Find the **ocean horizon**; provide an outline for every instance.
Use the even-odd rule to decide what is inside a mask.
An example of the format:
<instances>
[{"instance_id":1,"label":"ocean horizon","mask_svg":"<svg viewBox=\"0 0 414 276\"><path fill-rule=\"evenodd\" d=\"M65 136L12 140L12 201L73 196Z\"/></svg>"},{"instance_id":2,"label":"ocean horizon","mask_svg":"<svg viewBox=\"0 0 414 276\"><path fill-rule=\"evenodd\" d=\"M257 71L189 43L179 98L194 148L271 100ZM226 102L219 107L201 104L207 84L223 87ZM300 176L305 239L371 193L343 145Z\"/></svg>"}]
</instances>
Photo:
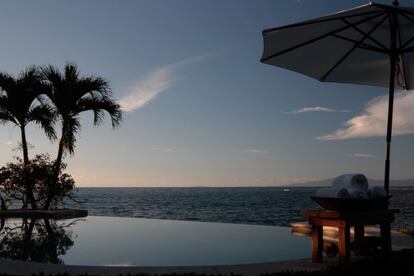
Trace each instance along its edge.
<instances>
[{"instance_id":1,"label":"ocean horizon","mask_svg":"<svg viewBox=\"0 0 414 276\"><path fill-rule=\"evenodd\" d=\"M293 222L302 221L306 219L299 215L300 210L307 209L316 209L320 208L310 197L316 193L317 187L199 187L107 187L79 187L74 194L74 200L65 200L65 206L69 208L87 209L90 215L97 216L131 217L142 218L228 223L282 226L288 226ZM390 201L392 207L400 210L393 225L394 229L410 228L414 227L414 187L392 187L390 193L392 197Z\"/></svg>"}]
</instances>

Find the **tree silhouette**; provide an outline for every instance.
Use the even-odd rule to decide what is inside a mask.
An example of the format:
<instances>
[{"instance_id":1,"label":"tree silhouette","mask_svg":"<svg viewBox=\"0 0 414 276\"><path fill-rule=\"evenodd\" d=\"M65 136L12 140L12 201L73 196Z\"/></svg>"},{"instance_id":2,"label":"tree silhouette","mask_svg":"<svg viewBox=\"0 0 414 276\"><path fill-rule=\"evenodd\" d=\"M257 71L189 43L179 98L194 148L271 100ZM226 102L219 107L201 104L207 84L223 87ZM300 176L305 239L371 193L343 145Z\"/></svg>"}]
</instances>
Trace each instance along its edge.
<instances>
[{"instance_id":1,"label":"tree silhouette","mask_svg":"<svg viewBox=\"0 0 414 276\"><path fill-rule=\"evenodd\" d=\"M122 119L122 113L120 107L112 97L112 92L109 83L104 78L92 76L81 76L76 65L72 63L67 63L62 73L58 68L51 65L42 68L41 73L43 78L52 88L48 95L55 108L61 123L61 136L59 142L58 154L55 162L54 173L50 185L49 197L44 207L45 209L49 209L55 192L55 188L62 162L62 159L65 153L74 154L76 139L76 135L80 130L81 126L80 121L80 114L89 111L93 112L94 116L93 125L98 125L103 121L105 113L109 114L113 127L118 127Z\"/></svg>"},{"instance_id":2,"label":"tree silhouette","mask_svg":"<svg viewBox=\"0 0 414 276\"><path fill-rule=\"evenodd\" d=\"M12 123L19 127L21 132L21 142L23 154L23 159L26 169L29 165L28 146L26 135L26 127L29 123L33 122L41 126L49 139L56 139L56 135L53 127L54 121L54 115L53 108L48 104L42 101L41 95L46 94L50 94L50 87L40 77L38 68L33 66L28 68L15 77L7 73L1 72L0 77L0 123ZM33 209L37 209L36 203L34 198L30 180L26 178L26 196ZM27 201L24 199L23 208L27 208ZM27 176L27 169L25 173Z\"/></svg>"},{"instance_id":3,"label":"tree silhouette","mask_svg":"<svg viewBox=\"0 0 414 276\"><path fill-rule=\"evenodd\" d=\"M60 256L65 255L68 249L72 247L74 243L72 239L72 233L69 228L76 220L68 224L60 223L57 221L47 219L37 220L33 219L22 219L21 222L15 220L6 222L1 218L0 241L0 257L2 258L25 261L30 261L46 263L64 263Z\"/></svg>"}]
</instances>

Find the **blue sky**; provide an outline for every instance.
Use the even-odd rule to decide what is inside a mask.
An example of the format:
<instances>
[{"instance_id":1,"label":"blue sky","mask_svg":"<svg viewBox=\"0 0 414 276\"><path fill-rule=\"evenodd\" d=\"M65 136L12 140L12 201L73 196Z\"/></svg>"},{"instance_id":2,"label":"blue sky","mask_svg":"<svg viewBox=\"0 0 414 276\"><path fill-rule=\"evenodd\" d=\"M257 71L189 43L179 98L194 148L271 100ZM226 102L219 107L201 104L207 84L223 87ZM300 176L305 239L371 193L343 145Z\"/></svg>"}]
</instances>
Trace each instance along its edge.
<instances>
[{"instance_id":1,"label":"blue sky","mask_svg":"<svg viewBox=\"0 0 414 276\"><path fill-rule=\"evenodd\" d=\"M113 131L108 123L98 128L92 127L90 114L85 114L75 156L67 158L69 172L73 174L79 186L270 186L332 177L347 172L361 172L372 178L382 178L385 153L385 137L381 135L381 112L387 90L382 88L318 82L305 76L260 63L263 44L261 34L262 29L296 22L364 4L364 1L321 1L317 0L243 1L157 1L18 1L3 1L0 11L0 31L2 39L0 46L0 70L15 74L31 64L52 64L62 67L66 61L77 62L82 73L104 76L110 81L115 95L125 110L124 121L120 129ZM404 106L398 117L406 129L397 129L393 145L392 179L413 178L412 165L414 160L413 133L414 117L410 117L410 106ZM18 143L19 130L10 126L1 126L0 164L4 164L20 153L12 150ZM51 144L37 128L31 127L28 134L29 142L35 146L31 153L48 152L55 157L57 144ZM362 134L343 125L348 121L351 128L366 118L377 118L378 123ZM411 94L399 94L396 102L414 102ZM402 5L411 3L401 0Z\"/></svg>"}]
</instances>

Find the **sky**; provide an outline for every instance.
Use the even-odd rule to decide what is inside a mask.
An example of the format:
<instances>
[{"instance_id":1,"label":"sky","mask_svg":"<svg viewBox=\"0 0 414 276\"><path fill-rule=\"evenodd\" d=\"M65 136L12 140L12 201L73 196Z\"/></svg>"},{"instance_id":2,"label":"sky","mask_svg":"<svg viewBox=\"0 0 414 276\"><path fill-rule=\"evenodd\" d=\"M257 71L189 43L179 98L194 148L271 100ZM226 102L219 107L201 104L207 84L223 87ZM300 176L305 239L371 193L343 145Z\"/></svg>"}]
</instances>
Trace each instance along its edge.
<instances>
[{"instance_id":1,"label":"sky","mask_svg":"<svg viewBox=\"0 0 414 276\"><path fill-rule=\"evenodd\" d=\"M82 115L82 127L74 156L66 156L67 170L75 179L78 187L102 186L107 187L242 186L274 186L330 178L344 173L359 172L377 180L383 177L385 153L386 88L342 84L322 83L303 75L260 63L263 46L261 30L317 17L366 3L365 1L297 0L224 0L171 0L145 0L123 1L107 0L35 1L5 0L0 3L0 70L16 74L30 65L52 64L62 68L66 62L76 62L82 74L102 76L110 81L114 94L124 111L124 119L120 128L113 130L108 122L98 127L93 127L91 114ZM412 167L414 160L414 107L414 93L398 91L396 95L395 135L393 139L391 179L414 178ZM0 165L5 164L21 153L15 150L20 138L19 130L11 125L0 126ZM53 159L57 152L57 142L51 143L35 125L28 128L28 140L31 145L30 155L49 152ZM401 1L401 5L410 5L410 1Z\"/></svg>"}]
</instances>

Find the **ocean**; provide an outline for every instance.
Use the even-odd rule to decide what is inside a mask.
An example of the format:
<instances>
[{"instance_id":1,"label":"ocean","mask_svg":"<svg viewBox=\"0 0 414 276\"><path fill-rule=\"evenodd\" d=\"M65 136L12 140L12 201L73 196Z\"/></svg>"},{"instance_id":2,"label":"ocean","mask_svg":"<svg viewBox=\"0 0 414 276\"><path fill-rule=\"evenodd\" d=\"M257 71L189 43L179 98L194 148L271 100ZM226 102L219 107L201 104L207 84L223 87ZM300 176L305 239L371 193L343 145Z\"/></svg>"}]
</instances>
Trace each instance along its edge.
<instances>
[{"instance_id":1,"label":"ocean","mask_svg":"<svg viewBox=\"0 0 414 276\"><path fill-rule=\"evenodd\" d=\"M78 202L70 201L65 202L65 207L87 209L90 215L99 216L132 217L144 218L229 223L244 224L287 226L292 222L303 221L303 217L298 214L301 209L315 209L320 207L309 198L315 193L317 188L308 188L294 187L290 188L270 187L263 187L253 188L248 188L79 188L75 194L74 199ZM394 229L409 228L414 228L414 187L393 187L391 191L391 207L400 209L400 213L396 215L396 222L392 225Z\"/></svg>"}]
</instances>

